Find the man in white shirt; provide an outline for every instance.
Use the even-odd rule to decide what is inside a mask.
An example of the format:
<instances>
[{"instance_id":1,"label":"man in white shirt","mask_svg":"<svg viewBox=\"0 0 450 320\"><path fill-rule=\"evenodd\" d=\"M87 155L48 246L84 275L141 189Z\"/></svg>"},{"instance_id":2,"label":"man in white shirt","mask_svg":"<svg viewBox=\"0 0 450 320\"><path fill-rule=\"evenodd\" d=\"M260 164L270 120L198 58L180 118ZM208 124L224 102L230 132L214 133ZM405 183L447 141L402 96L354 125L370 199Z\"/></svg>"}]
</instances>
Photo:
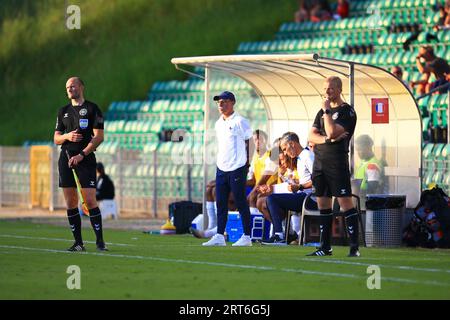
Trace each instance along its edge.
<instances>
[{"instance_id":1,"label":"man in white shirt","mask_svg":"<svg viewBox=\"0 0 450 320\"><path fill-rule=\"evenodd\" d=\"M293 193L287 193L271 194L267 199L267 204L273 226L273 236L261 244L270 245L286 245L282 225L282 221L286 215L287 210L300 211L304 200L308 194L312 192L312 182L311 177L314 160L314 153L307 148L302 148L298 135L292 132L284 134L280 143L281 151L287 156L291 158L297 158L297 169L299 177L299 182L298 184L293 181L289 182L288 190ZM289 230L284 231L289 232Z\"/></svg>"},{"instance_id":2,"label":"man in white shirt","mask_svg":"<svg viewBox=\"0 0 450 320\"><path fill-rule=\"evenodd\" d=\"M221 115L217 121L215 127L218 145L216 180L217 227L217 233L207 242L203 243L204 246L226 246L224 234L228 216L228 201L230 192L234 193L233 194L236 206L240 214L244 232L242 236L233 246L251 246L251 219L250 212L245 193L247 176L249 164L249 140L252 136L252 130L248 120L239 115L234 109L236 101L234 94L228 91L224 91L219 95L213 98L217 103L219 111Z\"/></svg>"}]
</instances>

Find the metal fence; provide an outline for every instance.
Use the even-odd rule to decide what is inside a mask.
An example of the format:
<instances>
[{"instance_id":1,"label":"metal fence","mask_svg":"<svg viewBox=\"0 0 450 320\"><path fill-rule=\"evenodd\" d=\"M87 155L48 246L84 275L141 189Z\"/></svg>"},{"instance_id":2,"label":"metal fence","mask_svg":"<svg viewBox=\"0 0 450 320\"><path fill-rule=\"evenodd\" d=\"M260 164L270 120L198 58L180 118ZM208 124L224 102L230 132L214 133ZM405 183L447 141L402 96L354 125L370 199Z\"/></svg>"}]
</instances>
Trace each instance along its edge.
<instances>
[{"instance_id":1,"label":"metal fence","mask_svg":"<svg viewBox=\"0 0 450 320\"><path fill-rule=\"evenodd\" d=\"M202 201L203 193L203 168L202 164L182 163L174 163L171 154L175 145L169 145L165 148L156 148L148 150L134 150L124 149L106 144L100 147L96 154L97 161L104 164L106 172L114 182L116 194L116 201L122 217L126 216L153 217L163 218L168 216L168 207L170 203L183 200ZM65 209L65 203L62 191L58 186L58 162L60 151L59 146L48 147L48 157L42 154L32 159L33 147L0 147L0 205L50 208L48 210Z\"/></svg>"},{"instance_id":2,"label":"metal fence","mask_svg":"<svg viewBox=\"0 0 450 320\"><path fill-rule=\"evenodd\" d=\"M30 155L28 147L1 147L0 150L0 205L10 205L31 207L30 188Z\"/></svg>"}]
</instances>

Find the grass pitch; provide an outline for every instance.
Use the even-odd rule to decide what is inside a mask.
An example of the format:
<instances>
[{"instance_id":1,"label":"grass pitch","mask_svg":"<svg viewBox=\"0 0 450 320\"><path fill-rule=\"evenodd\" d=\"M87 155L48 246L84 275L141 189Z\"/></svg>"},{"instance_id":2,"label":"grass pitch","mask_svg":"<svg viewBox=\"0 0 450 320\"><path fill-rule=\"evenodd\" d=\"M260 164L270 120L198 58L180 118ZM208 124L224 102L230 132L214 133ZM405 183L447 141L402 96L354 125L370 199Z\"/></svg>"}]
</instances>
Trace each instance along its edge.
<instances>
[{"instance_id":1,"label":"grass pitch","mask_svg":"<svg viewBox=\"0 0 450 320\"><path fill-rule=\"evenodd\" d=\"M229 300L246 299L450 299L450 250L361 248L361 258L347 258L348 247L334 247L334 255L330 257L305 257L314 248L293 246L283 247L267 247L256 244L252 247L201 247L203 241L188 235L150 235L135 231L104 230L110 252L99 252L95 250L94 234L90 227L82 229L87 252L73 253L65 251L72 243L70 228L20 221L0 220L0 299L191 299L225 299ZM66 271L70 265L79 266L81 289L68 290L66 283L71 274ZM370 265L379 266L381 274L380 289L368 289L367 282L372 273L367 273ZM84 226L88 226L90 221L83 219Z\"/></svg>"}]
</instances>

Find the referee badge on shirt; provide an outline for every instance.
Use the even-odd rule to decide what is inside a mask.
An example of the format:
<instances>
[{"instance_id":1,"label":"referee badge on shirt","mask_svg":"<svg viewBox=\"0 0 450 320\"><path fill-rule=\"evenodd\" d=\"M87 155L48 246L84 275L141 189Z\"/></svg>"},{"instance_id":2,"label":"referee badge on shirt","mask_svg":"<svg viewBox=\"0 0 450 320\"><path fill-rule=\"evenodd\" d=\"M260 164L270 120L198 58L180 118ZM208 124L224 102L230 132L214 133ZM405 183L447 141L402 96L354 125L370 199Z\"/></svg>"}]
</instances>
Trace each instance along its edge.
<instances>
[{"instance_id":1,"label":"referee badge on shirt","mask_svg":"<svg viewBox=\"0 0 450 320\"><path fill-rule=\"evenodd\" d=\"M339 117L339 112L335 112L334 114L333 112L332 119L335 120Z\"/></svg>"},{"instance_id":2,"label":"referee badge on shirt","mask_svg":"<svg viewBox=\"0 0 450 320\"><path fill-rule=\"evenodd\" d=\"M82 129L86 129L88 126L88 119L79 119L79 127Z\"/></svg>"},{"instance_id":3,"label":"referee badge on shirt","mask_svg":"<svg viewBox=\"0 0 450 320\"><path fill-rule=\"evenodd\" d=\"M80 117L81 116L85 116L87 113L87 109L86 108L82 108L79 112Z\"/></svg>"}]
</instances>

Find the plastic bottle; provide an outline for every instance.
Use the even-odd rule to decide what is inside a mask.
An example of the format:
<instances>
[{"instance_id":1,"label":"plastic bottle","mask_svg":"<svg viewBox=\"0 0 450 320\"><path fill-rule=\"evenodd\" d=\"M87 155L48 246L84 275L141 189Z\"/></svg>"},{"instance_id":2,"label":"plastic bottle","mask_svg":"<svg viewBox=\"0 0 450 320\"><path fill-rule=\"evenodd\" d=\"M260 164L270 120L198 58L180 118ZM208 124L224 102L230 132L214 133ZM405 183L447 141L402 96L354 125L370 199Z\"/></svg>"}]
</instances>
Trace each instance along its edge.
<instances>
[{"instance_id":1,"label":"plastic bottle","mask_svg":"<svg viewBox=\"0 0 450 320\"><path fill-rule=\"evenodd\" d=\"M294 175L292 170L291 169L287 169L287 180L286 182L290 183L288 184L293 184L294 182L293 177L294 179Z\"/></svg>"}]
</instances>

